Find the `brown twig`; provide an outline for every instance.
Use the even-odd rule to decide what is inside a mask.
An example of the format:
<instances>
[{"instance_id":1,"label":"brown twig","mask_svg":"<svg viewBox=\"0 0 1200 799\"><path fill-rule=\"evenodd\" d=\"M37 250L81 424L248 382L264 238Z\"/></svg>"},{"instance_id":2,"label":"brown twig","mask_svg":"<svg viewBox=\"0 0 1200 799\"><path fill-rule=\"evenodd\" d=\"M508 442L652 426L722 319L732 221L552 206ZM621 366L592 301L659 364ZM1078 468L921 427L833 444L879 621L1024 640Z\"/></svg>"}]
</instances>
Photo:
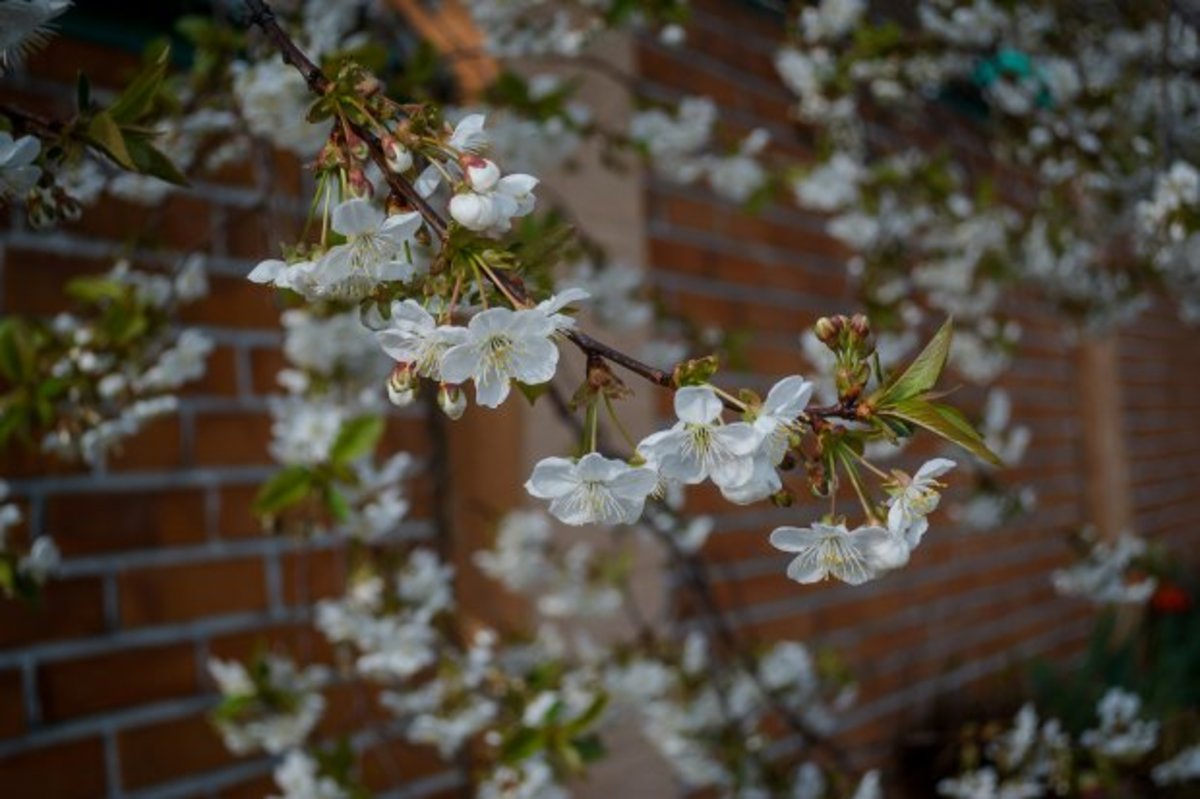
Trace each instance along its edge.
<instances>
[{"instance_id":1,"label":"brown twig","mask_svg":"<svg viewBox=\"0 0 1200 799\"><path fill-rule=\"evenodd\" d=\"M304 53L280 26L274 14L264 0L244 0L250 14L248 21L263 32L280 53L284 61L298 70L313 93L322 96L328 93L333 84L317 65ZM445 240L449 229L448 223L428 202L407 179L388 168L386 153L382 142L375 132L350 118L347 125L367 146L371 158L381 169L390 189L417 210L435 235ZM581 331L572 328L563 334L587 357L598 357L623 368L658 386L671 390L677 388L673 372L656 368ZM508 293L521 302L528 302L528 294L520 283L499 270L488 270L487 278L503 293ZM831 418L854 418L854 407L842 404L808 410L809 417ZM724 406L736 412L742 409L723 398Z\"/></svg>"}]
</instances>

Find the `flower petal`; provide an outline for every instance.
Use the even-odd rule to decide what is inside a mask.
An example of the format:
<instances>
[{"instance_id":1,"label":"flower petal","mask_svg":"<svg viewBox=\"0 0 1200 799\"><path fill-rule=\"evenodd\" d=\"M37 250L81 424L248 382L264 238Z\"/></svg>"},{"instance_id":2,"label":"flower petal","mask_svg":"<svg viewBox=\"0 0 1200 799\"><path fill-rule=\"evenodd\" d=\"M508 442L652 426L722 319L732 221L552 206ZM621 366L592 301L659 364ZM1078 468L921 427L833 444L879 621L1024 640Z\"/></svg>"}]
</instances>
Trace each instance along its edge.
<instances>
[{"instance_id":1,"label":"flower petal","mask_svg":"<svg viewBox=\"0 0 1200 799\"><path fill-rule=\"evenodd\" d=\"M559 352L557 346L547 338L524 339L521 345L514 351L511 363L512 373L515 378L528 385L538 385L552 380L555 374L559 358Z\"/></svg>"},{"instance_id":2,"label":"flower petal","mask_svg":"<svg viewBox=\"0 0 1200 799\"><path fill-rule=\"evenodd\" d=\"M688 423L704 425L710 424L720 416L722 403L710 386L689 386L680 389L675 393L674 404L675 411L679 419Z\"/></svg>"},{"instance_id":3,"label":"flower petal","mask_svg":"<svg viewBox=\"0 0 1200 799\"><path fill-rule=\"evenodd\" d=\"M782 551L789 552L800 552L811 548L818 544L822 537L809 528L802 528L783 526L773 530L768 540L772 546Z\"/></svg>"},{"instance_id":4,"label":"flower petal","mask_svg":"<svg viewBox=\"0 0 1200 799\"><path fill-rule=\"evenodd\" d=\"M354 236L379 229L384 219L384 213L369 201L364 199L352 199L341 203L334 208L331 215L333 229L344 236Z\"/></svg>"},{"instance_id":5,"label":"flower petal","mask_svg":"<svg viewBox=\"0 0 1200 799\"><path fill-rule=\"evenodd\" d=\"M541 460L536 464L530 477L525 484L526 492L539 499L553 499L569 493L579 487L579 478L576 464L569 459L560 457L552 457Z\"/></svg>"},{"instance_id":6,"label":"flower petal","mask_svg":"<svg viewBox=\"0 0 1200 799\"><path fill-rule=\"evenodd\" d=\"M799 376L790 376L776 383L769 392L763 404L763 411L772 415L787 418L793 418L799 415L807 406L815 389L812 383Z\"/></svg>"},{"instance_id":7,"label":"flower petal","mask_svg":"<svg viewBox=\"0 0 1200 799\"><path fill-rule=\"evenodd\" d=\"M442 355L439 366L439 371L444 381L460 385L475 377L481 366L481 359L479 349L471 343L464 343L450 348Z\"/></svg>"}]
</instances>

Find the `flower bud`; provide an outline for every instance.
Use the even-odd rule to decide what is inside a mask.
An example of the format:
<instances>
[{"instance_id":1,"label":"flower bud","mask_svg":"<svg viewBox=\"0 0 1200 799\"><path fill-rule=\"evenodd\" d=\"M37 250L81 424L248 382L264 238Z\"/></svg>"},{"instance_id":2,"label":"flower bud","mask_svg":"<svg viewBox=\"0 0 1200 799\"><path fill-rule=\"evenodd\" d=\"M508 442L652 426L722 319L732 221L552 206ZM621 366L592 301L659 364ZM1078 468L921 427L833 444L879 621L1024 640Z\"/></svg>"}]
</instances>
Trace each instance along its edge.
<instances>
[{"instance_id":1,"label":"flower bud","mask_svg":"<svg viewBox=\"0 0 1200 799\"><path fill-rule=\"evenodd\" d=\"M449 204L449 210L452 217L462 226L475 231L483 231L493 226L498 220L497 210L494 201L490 198L473 192L463 193L452 198Z\"/></svg>"},{"instance_id":2,"label":"flower bud","mask_svg":"<svg viewBox=\"0 0 1200 799\"><path fill-rule=\"evenodd\" d=\"M834 346L841 331L842 327L842 317L821 317L816 323L814 327L815 334L820 341L830 347Z\"/></svg>"},{"instance_id":3,"label":"flower bud","mask_svg":"<svg viewBox=\"0 0 1200 799\"><path fill-rule=\"evenodd\" d=\"M403 173L409 170L413 164L413 156L410 150L393 137L387 137L383 143L389 169L396 173Z\"/></svg>"},{"instance_id":4,"label":"flower bud","mask_svg":"<svg viewBox=\"0 0 1200 799\"><path fill-rule=\"evenodd\" d=\"M465 411L467 403L465 394L458 385L442 384L439 390L438 399L439 406L449 419L454 420L460 419Z\"/></svg>"},{"instance_id":5,"label":"flower bud","mask_svg":"<svg viewBox=\"0 0 1200 799\"><path fill-rule=\"evenodd\" d=\"M419 379L411 364L405 363L398 363L390 375L386 384L389 401L397 407L404 407L414 402L419 384Z\"/></svg>"},{"instance_id":6,"label":"flower bud","mask_svg":"<svg viewBox=\"0 0 1200 799\"><path fill-rule=\"evenodd\" d=\"M359 169L353 169L350 174L348 180L349 192L354 198L369 199L374 196L374 188L371 182L367 178L364 172Z\"/></svg>"},{"instance_id":7,"label":"flower bud","mask_svg":"<svg viewBox=\"0 0 1200 799\"><path fill-rule=\"evenodd\" d=\"M870 335L870 327L869 322L866 316L862 314L856 314L850 319L849 326L854 335L861 339L867 339Z\"/></svg>"},{"instance_id":8,"label":"flower bud","mask_svg":"<svg viewBox=\"0 0 1200 799\"><path fill-rule=\"evenodd\" d=\"M352 159L359 161L365 161L370 155L367 143L352 133L347 137L347 151Z\"/></svg>"},{"instance_id":9,"label":"flower bud","mask_svg":"<svg viewBox=\"0 0 1200 799\"><path fill-rule=\"evenodd\" d=\"M501 174L499 167L492 161L475 155L467 155L462 158L460 162L466 174L468 182L474 191L483 193L492 190L500 180Z\"/></svg>"}]
</instances>

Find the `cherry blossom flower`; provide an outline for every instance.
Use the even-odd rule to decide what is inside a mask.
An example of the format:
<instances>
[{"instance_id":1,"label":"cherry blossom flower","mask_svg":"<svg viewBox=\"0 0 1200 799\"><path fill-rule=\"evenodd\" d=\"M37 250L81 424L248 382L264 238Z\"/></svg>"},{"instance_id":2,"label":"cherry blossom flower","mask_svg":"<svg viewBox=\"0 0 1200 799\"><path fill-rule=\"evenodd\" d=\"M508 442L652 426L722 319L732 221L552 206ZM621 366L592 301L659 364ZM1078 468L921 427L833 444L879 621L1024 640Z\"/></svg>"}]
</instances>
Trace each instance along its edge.
<instances>
[{"instance_id":1,"label":"cherry blossom flower","mask_svg":"<svg viewBox=\"0 0 1200 799\"><path fill-rule=\"evenodd\" d=\"M321 776L318 762L303 752L296 749L289 751L273 772L274 780L283 793L270 799L349 799L350 794L331 777Z\"/></svg>"},{"instance_id":2,"label":"cherry blossom flower","mask_svg":"<svg viewBox=\"0 0 1200 799\"><path fill-rule=\"evenodd\" d=\"M234 71L233 89L243 117L251 133L303 158L313 157L326 142L332 125L329 121L314 124L308 121L308 109L313 101L303 78L293 68L275 59L240 66Z\"/></svg>"},{"instance_id":3,"label":"cherry blossom flower","mask_svg":"<svg viewBox=\"0 0 1200 799\"><path fill-rule=\"evenodd\" d=\"M770 543L779 550L797 554L787 569L788 577L802 584L815 583L832 576L852 585L858 585L879 576L882 572L902 566L908 560L908 551L903 540L881 527L867 526L848 531L844 524L833 525L815 521L810 528L780 527L771 532Z\"/></svg>"},{"instance_id":4,"label":"cherry blossom flower","mask_svg":"<svg viewBox=\"0 0 1200 799\"><path fill-rule=\"evenodd\" d=\"M814 392L814 384L799 376L789 376L777 382L768 393L753 425L763 438L762 449L768 461L773 465L778 465L783 459L788 449L789 425L796 420L808 405Z\"/></svg>"},{"instance_id":5,"label":"cherry blossom flower","mask_svg":"<svg viewBox=\"0 0 1200 799\"><path fill-rule=\"evenodd\" d=\"M1157 745L1159 728L1158 721L1147 721L1138 718L1141 708L1141 699L1135 694L1113 686L1106 692L1097 705L1097 713L1101 722L1099 728L1085 731L1080 738L1082 744L1107 757L1116 758L1135 758L1144 755Z\"/></svg>"},{"instance_id":6,"label":"cherry blossom flower","mask_svg":"<svg viewBox=\"0 0 1200 799\"><path fill-rule=\"evenodd\" d=\"M649 460L666 479L695 485L709 478L721 488L745 485L754 475L754 453L763 439L753 426L744 422L725 424L720 420L723 404L711 387L705 386L683 387L676 392L674 406L679 420L671 429L650 435L639 444L638 451Z\"/></svg>"},{"instance_id":7,"label":"cherry blossom flower","mask_svg":"<svg viewBox=\"0 0 1200 799\"><path fill-rule=\"evenodd\" d=\"M514 379L529 385L545 383L553 378L558 362L558 349L550 338L554 332L554 324L546 314L536 310L512 310L505 308L494 308L477 313L470 321L464 341L448 349L442 357L440 368L443 381L459 384L474 380L476 401L485 407L496 408L504 402L510 392L510 381Z\"/></svg>"},{"instance_id":8,"label":"cherry blossom flower","mask_svg":"<svg viewBox=\"0 0 1200 799\"><path fill-rule=\"evenodd\" d=\"M18 2L0 2L0 68L7 68L33 48L40 46L47 38L45 27L50 21L64 12L72 5L71 0L22 0Z\"/></svg>"},{"instance_id":9,"label":"cherry blossom flower","mask_svg":"<svg viewBox=\"0 0 1200 799\"><path fill-rule=\"evenodd\" d=\"M928 528L927 516L937 508L940 501L938 490L943 485L935 480L955 467L955 462L945 458L937 458L925 463L911 478L900 474L895 493L891 499L888 517L888 528L893 533L904 538L910 548L916 547Z\"/></svg>"},{"instance_id":10,"label":"cherry blossom flower","mask_svg":"<svg viewBox=\"0 0 1200 799\"><path fill-rule=\"evenodd\" d=\"M435 380L441 380L441 358L450 348L465 341L468 336L467 329L454 326L439 326L433 316L415 300L407 299L393 304L389 328L376 332L376 337L384 352L399 363L412 365L420 375Z\"/></svg>"},{"instance_id":11,"label":"cherry blossom flower","mask_svg":"<svg viewBox=\"0 0 1200 799\"><path fill-rule=\"evenodd\" d=\"M416 274L419 263L414 235L421 225L420 213L414 212L388 216L368 200L350 199L336 206L332 212L332 228L347 238L346 242L332 248L320 258L318 277L326 295L350 299L358 299L367 295L381 282L410 280Z\"/></svg>"},{"instance_id":12,"label":"cherry blossom flower","mask_svg":"<svg viewBox=\"0 0 1200 799\"><path fill-rule=\"evenodd\" d=\"M25 136L14 140L9 132L0 131L0 198L21 198L36 185L41 175L41 169L34 164L41 151L41 143L34 136Z\"/></svg>"},{"instance_id":13,"label":"cherry blossom flower","mask_svg":"<svg viewBox=\"0 0 1200 799\"><path fill-rule=\"evenodd\" d=\"M467 229L493 236L501 235L511 229L511 219L528 215L536 205L532 192L538 183L538 178L517 172L489 183L490 176L480 178L480 184L489 187L482 190L475 189L456 194L449 203L449 211L454 220Z\"/></svg>"},{"instance_id":14,"label":"cherry blossom flower","mask_svg":"<svg viewBox=\"0 0 1200 799\"><path fill-rule=\"evenodd\" d=\"M645 501L657 486L657 473L648 467L631 467L627 463L592 452L577 461L560 457L545 458L537 464L524 488L534 497L551 500L549 512L564 523L575 525L594 523L605 524L632 524L641 516Z\"/></svg>"},{"instance_id":15,"label":"cherry blossom flower","mask_svg":"<svg viewBox=\"0 0 1200 799\"><path fill-rule=\"evenodd\" d=\"M581 288L574 287L567 288L539 303L534 309L548 316L556 331L562 331L572 329L577 325L574 316L560 312L571 303L585 300L590 297L589 293Z\"/></svg>"},{"instance_id":16,"label":"cherry blossom flower","mask_svg":"<svg viewBox=\"0 0 1200 799\"><path fill-rule=\"evenodd\" d=\"M486 120L485 114L469 114L461 119L456 125L448 141L450 147L462 153L477 153L485 149L488 144L488 136L483 130Z\"/></svg>"}]
</instances>

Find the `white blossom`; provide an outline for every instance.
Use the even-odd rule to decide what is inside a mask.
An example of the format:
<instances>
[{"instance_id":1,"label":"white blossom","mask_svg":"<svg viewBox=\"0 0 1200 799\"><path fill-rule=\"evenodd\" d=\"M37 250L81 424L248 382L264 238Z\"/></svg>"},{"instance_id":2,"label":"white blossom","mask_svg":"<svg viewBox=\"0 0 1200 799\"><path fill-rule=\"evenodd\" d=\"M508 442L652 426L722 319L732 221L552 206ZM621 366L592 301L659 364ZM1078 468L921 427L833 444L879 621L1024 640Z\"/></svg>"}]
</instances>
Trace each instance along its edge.
<instances>
[{"instance_id":1,"label":"white blossom","mask_svg":"<svg viewBox=\"0 0 1200 799\"><path fill-rule=\"evenodd\" d=\"M1164 786L1182 783L1200 778L1200 743L1189 747L1181 751L1173 757L1155 766L1151 773L1152 778L1156 785Z\"/></svg>"},{"instance_id":2,"label":"white blossom","mask_svg":"<svg viewBox=\"0 0 1200 799\"><path fill-rule=\"evenodd\" d=\"M905 542L882 527L868 526L848 531L844 524L832 525L815 521L810 528L780 527L771 532L770 543L776 548L796 555L787 569L788 578L804 584L818 582L831 576L853 585L858 585L879 576L883 572L904 565L909 557Z\"/></svg>"},{"instance_id":3,"label":"white blossom","mask_svg":"<svg viewBox=\"0 0 1200 799\"><path fill-rule=\"evenodd\" d=\"M313 157L325 143L333 122L309 123L307 117L313 98L303 78L294 68L277 59L268 60L240 66L235 70L233 87L242 115L252 133L303 158Z\"/></svg>"},{"instance_id":4,"label":"white blossom","mask_svg":"<svg viewBox=\"0 0 1200 799\"><path fill-rule=\"evenodd\" d=\"M282 793L270 799L350 799L349 793L340 787L333 778L320 776L317 762L302 751L292 750L287 753L283 760L274 770L274 780Z\"/></svg>"},{"instance_id":5,"label":"white blossom","mask_svg":"<svg viewBox=\"0 0 1200 799\"><path fill-rule=\"evenodd\" d=\"M537 464L524 487L533 497L551 500L550 513L563 522L571 525L596 524L633 524L640 518L646 499L656 488L658 480L655 470L645 467L632 467L622 461L607 458L593 451L577 461L568 458L554 457L544 459Z\"/></svg>"},{"instance_id":6,"label":"white blossom","mask_svg":"<svg viewBox=\"0 0 1200 799\"><path fill-rule=\"evenodd\" d=\"M419 267L423 265L414 235L421 225L421 215L416 211L388 216L367 199L350 199L333 208L331 216L333 230L347 238L345 243L334 246L318 260L316 268L317 292L323 296L350 299L360 299L370 293L380 282L407 281L416 275Z\"/></svg>"},{"instance_id":7,"label":"white blossom","mask_svg":"<svg viewBox=\"0 0 1200 799\"><path fill-rule=\"evenodd\" d=\"M412 365L420 375L435 380L441 380L441 359L448 349L466 341L469 333L464 328L446 325L439 326L433 316L415 300L407 299L393 304L389 326L375 334L380 345L387 354L398 362Z\"/></svg>"},{"instance_id":8,"label":"white blossom","mask_svg":"<svg viewBox=\"0 0 1200 799\"><path fill-rule=\"evenodd\" d=\"M1139 719L1141 700L1137 695L1113 686L1106 692L1097 705L1097 714L1100 720L1099 728L1086 730L1079 739L1082 744L1108 757L1123 759L1140 757L1154 748L1158 741L1158 722Z\"/></svg>"},{"instance_id":9,"label":"white blossom","mask_svg":"<svg viewBox=\"0 0 1200 799\"><path fill-rule=\"evenodd\" d=\"M487 178L479 177L486 189L471 189L458 193L450 200L449 211L454 220L467 229L497 237L511 229L511 220L531 213L535 205L535 198L532 193L538 182L537 178L524 174L512 174L491 181L491 173L485 171Z\"/></svg>"},{"instance_id":10,"label":"white blossom","mask_svg":"<svg viewBox=\"0 0 1200 799\"><path fill-rule=\"evenodd\" d=\"M695 485L709 478L721 488L735 488L749 482L754 476L754 453L763 439L754 427L744 422L725 424L721 421L722 402L710 386L692 386L678 389L673 403L679 420L671 429L650 435L639 444L638 450L665 478Z\"/></svg>"},{"instance_id":11,"label":"white blossom","mask_svg":"<svg viewBox=\"0 0 1200 799\"><path fill-rule=\"evenodd\" d=\"M41 151L41 142L33 136L25 136L14 140L11 134L0 130L0 199L14 198L19 200L36 185L41 175L41 169L35 163ZM3 18L4 10L15 3L0 4L0 18ZM0 45L5 34L0 25Z\"/></svg>"},{"instance_id":12,"label":"white blossom","mask_svg":"<svg viewBox=\"0 0 1200 799\"><path fill-rule=\"evenodd\" d=\"M1086 557L1073 566L1055 571L1052 576L1054 589L1061 595L1083 597L1097 603L1142 604L1149 600L1157 586L1155 577L1145 576L1135 581L1127 580L1126 573L1131 563L1146 551L1145 540L1124 532L1114 543L1095 541Z\"/></svg>"},{"instance_id":13,"label":"white blossom","mask_svg":"<svg viewBox=\"0 0 1200 799\"><path fill-rule=\"evenodd\" d=\"M41 45L48 37L46 26L50 21L64 12L72 5L71 0L7 0L0 3L0 68L7 69L29 51ZM0 154L0 171L3 170L3 158ZM0 153L4 144L0 139Z\"/></svg>"},{"instance_id":14,"label":"white blossom","mask_svg":"<svg viewBox=\"0 0 1200 799\"><path fill-rule=\"evenodd\" d=\"M927 516L937 509L940 499L939 489L944 485L936 480L955 467L955 462L945 458L937 458L923 464L915 475L909 476L897 471L894 492L891 498L887 522L889 531L906 541L910 549L918 545L928 527Z\"/></svg>"},{"instance_id":15,"label":"white blossom","mask_svg":"<svg viewBox=\"0 0 1200 799\"><path fill-rule=\"evenodd\" d=\"M443 380L452 383L474 381L476 402L488 408L498 408L509 395L511 379L530 385L545 383L553 378L558 362L558 350L551 338L554 332L554 324L547 315L535 309L514 311L506 308L491 308L475 315L468 324L466 340L449 348L442 357L440 368Z\"/></svg>"}]
</instances>

